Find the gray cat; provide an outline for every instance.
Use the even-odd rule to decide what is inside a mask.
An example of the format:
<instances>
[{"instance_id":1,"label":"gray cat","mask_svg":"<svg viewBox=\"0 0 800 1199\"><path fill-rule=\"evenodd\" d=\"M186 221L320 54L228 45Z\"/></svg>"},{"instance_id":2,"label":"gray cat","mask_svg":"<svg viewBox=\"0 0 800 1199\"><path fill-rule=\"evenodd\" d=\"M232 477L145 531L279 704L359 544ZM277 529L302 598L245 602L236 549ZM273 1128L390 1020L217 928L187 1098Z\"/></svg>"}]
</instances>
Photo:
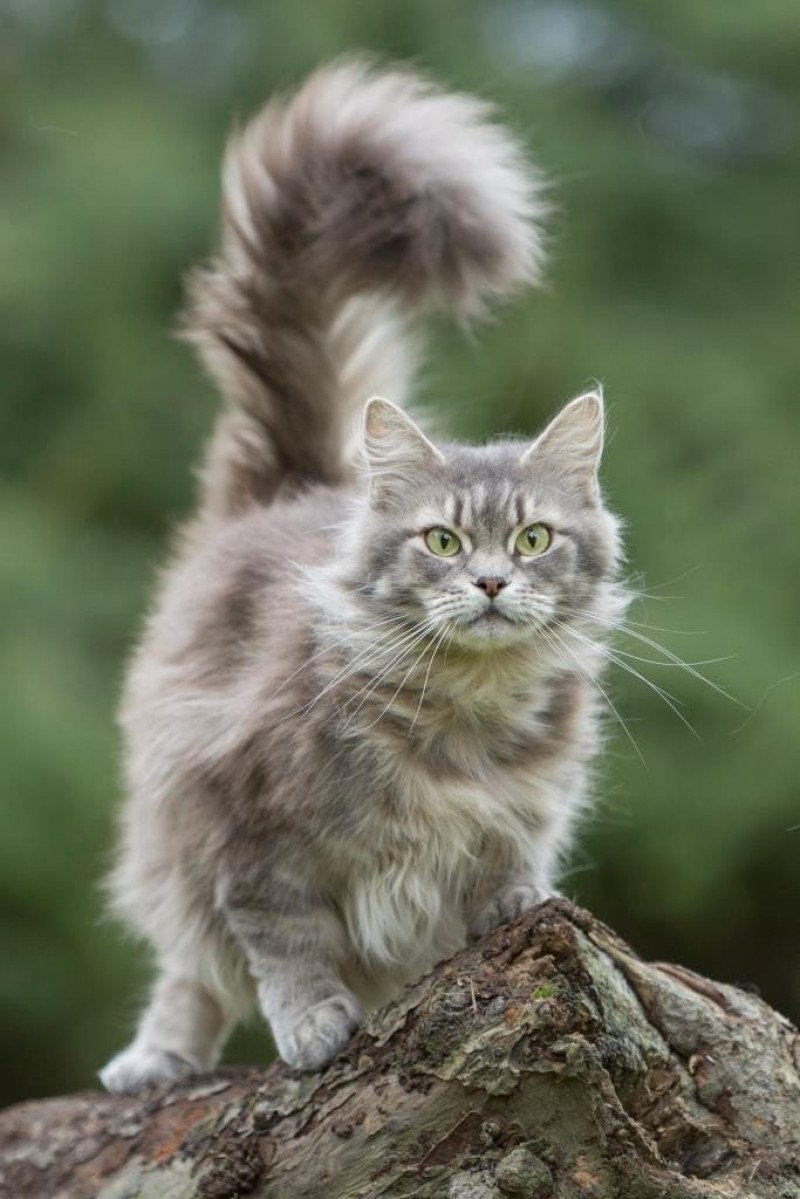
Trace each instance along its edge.
<instances>
[{"instance_id":1,"label":"gray cat","mask_svg":"<svg viewBox=\"0 0 800 1199\"><path fill-rule=\"evenodd\" d=\"M374 393L404 399L413 369L412 318L438 305L463 316L539 277L540 182L513 141L477 100L447 93L405 71L381 72L351 60L320 71L287 103L273 102L232 142L225 160L222 245L216 261L192 277L186 331L220 385L226 401L205 461L199 515L183 530L128 678L122 714L128 788L118 861L109 883L115 910L156 949L159 975L134 1041L101 1071L107 1088L123 1092L211 1067L232 1025L258 1003L284 1061L301 1070L317 1070L344 1046L363 1014L446 954L550 895L576 817L587 800L587 769L597 746L597 697L606 654L599 638L620 620L627 598L616 578L621 555L617 520L605 509L596 478L603 437L602 397L594 392L571 402L533 442L501 440L482 448L432 441L403 410Z\"/></svg>"}]
</instances>

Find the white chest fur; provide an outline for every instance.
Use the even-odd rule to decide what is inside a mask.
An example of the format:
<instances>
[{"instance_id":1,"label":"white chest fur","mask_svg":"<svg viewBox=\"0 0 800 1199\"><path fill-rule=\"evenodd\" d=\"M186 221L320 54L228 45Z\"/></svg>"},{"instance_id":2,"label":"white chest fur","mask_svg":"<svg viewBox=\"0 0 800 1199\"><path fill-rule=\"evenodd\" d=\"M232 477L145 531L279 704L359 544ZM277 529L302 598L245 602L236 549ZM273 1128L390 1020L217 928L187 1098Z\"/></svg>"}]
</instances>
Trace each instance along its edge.
<instances>
[{"instance_id":1,"label":"white chest fur","mask_svg":"<svg viewBox=\"0 0 800 1199\"><path fill-rule=\"evenodd\" d=\"M412 713L413 736L371 724L369 734L381 802L369 807L344 887L342 906L353 946L366 962L382 965L429 961L452 951L462 940L471 905L487 899L514 873L546 892L553 889L555 862L567 842L573 814L582 800L584 763L593 745L591 702L586 696L574 697L569 731L553 729L552 716L553 691L548 678L513 659L504 673L454 671L431 682L424 708Z\"/></svg>"},{"instance_id":2,"label":"white chest fur","mask_svg":"<svg viewBox=\"0 0 800 1199\"><path fill-rule=\"evenodd\" d=\"M547 840L565 802L563 787L552 769L514 769L495 767L474 775L440 776L407 758L398 765L392 784L393 798L391 816L384 811L369 822L369 832L346 885L343 908L350 937L360 956L367 962L386 966L417 961L422 965L452 951L463 939L466 908L496 875L515 869L533 871L543 842Z\"/></svg>"}]
</instances>

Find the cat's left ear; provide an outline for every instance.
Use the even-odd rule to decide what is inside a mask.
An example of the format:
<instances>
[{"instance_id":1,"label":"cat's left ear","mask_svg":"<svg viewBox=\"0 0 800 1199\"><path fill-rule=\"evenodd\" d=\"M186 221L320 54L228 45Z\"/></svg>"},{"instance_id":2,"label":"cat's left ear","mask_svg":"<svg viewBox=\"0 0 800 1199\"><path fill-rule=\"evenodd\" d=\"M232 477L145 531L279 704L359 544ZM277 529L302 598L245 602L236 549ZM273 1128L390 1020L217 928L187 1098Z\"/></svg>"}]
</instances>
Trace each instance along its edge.
<instances>
[{"instance_id":1,"label":"cat's left ear","mask_svg":"<svg viewBox=\"0 0 800 1199\"><path fill-rule=\"evenodd\" d=\"M523 463L546 459L577 486L583 498L594 503L600 496L598 474L604 440L604 406L602 389L598 388L569 402L556 416L522 456Z\"/></svg>"},{"instance_id":2,"label":"cat's left ear","mask_svg":"<svg viewBox=\"0 0 800 1199\"><path fill-rule=\"evenodd\" d=\"M380 504L405 492L445 462L444 456L407 414L393 403L380 397L373 397L367 403L364 414L363 445L372 480L371 492L373 501Z\"/></svg>"}]
</instances>

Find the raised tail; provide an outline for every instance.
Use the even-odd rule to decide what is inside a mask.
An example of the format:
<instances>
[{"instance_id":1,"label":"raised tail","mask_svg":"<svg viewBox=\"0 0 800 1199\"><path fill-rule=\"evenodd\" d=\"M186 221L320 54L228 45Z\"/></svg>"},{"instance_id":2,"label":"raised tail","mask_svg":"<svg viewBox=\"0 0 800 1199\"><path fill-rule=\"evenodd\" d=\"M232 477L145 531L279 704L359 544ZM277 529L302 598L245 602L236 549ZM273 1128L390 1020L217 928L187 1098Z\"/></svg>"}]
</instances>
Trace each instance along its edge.
<instances>
[{"instance_id":1,"label":"raised tail","mask_svg":"<svg viewBox=\"0 0 800 1199\"><path fill-rule=\"evenodd\" d=\"M490 107L472 97L447 93L406 70L379 71L362 62L344 61L317 71L288 102L273 100L228 145L223 173L222 244L217 259L191 276L184 329L223 390L226 406L213 436L204 473L204 506L210 513L229 514L310 482L338 483L353 471L355 418L368 397L377 392L403 404L414 370L413 318L434 305L466 316L478 312L486 300L537 280L542 256L537 222L543 207L537 178L514 139L493 121Z\"/></svg>"}]
</instances>

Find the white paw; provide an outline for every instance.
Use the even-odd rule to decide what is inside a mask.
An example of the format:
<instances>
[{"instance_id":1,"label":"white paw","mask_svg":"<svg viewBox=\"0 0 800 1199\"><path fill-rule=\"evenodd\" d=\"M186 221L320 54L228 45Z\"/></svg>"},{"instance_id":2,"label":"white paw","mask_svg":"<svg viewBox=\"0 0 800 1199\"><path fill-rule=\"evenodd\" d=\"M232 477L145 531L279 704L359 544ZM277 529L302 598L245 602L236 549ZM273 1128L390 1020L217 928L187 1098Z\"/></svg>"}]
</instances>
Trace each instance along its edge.
<instances>
[{"instance_id":1,"label":"white paw","mask_svg":"<svg viewBox=\"0 0 800 1199\"><path fill-rule=\"evenodd\" d=\"M524 912L541 903L547 898L547 894L534 885L527 883L514 883L502 888L496 896L476 913L469 922L469 935L477 940L491 930L516 918Z\"/></svg>"},{"instance_id":2,"label":"white paw","mask_svg":"<svg viewBox=\"0 0 800 1199\"><path fill-rule=\"evenodd\" d=\"M354 1030L361 1021L363 1014L361 1007L355 996L343 993L320 1002L310 1008L293 1024L282 1029L273 1029L273 1033L280 1056L287 1064L300 1071L315 1071L323 1066L345 1046Z\"/></svg>"},{"instance_id":3,"label":"white paw","mask_svg":"<svg viewBox=\"0 0 800 1199\"><path fill-rule=\"evenodd\" d=\"M195 1072L195 1066L175 1053L157 1049L144 1049L133 1044L112 1059L98 1074L104 1088L113 1093L131 1093L151 1084L177 1081Z\"/></svg>"}]
</instances>

